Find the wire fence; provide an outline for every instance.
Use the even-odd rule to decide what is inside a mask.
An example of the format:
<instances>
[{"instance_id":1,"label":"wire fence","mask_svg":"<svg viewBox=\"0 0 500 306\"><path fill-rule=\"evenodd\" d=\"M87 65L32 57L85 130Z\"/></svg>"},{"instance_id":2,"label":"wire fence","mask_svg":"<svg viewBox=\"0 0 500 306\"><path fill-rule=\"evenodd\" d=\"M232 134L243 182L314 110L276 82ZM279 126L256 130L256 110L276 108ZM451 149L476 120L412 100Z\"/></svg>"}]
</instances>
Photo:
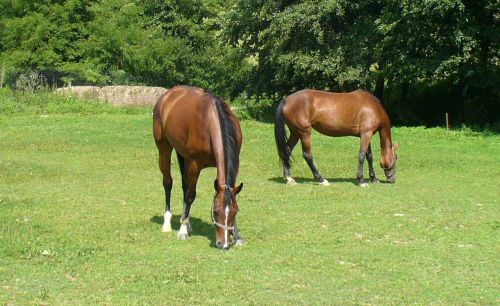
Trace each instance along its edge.
<instances>
[{"instance_id":1,"label":"wire fence","mask_svg":"<svg viewBox=\"0 0 500 306\"><path fill-rule=\"evenodd\" d=\"M4 63L0 63L0 88L9 88L16 91L24 91L33 92L44 89L50 89L54 90L61 87L82 86L95 86L118 85L135 85L138 83L134 77L125 73L116 74L116 73L98 81L92 81L79 74L61 70L56 68L16 68Z\"/></svg>"}]
</instances>

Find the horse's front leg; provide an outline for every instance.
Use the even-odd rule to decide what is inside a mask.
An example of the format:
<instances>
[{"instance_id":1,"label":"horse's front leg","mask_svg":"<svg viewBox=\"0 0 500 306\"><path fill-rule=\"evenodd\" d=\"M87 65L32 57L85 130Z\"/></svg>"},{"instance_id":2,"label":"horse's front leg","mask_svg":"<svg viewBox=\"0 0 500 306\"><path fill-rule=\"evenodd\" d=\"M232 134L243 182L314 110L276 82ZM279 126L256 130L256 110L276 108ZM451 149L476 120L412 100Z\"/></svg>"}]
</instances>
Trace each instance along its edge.
<instances>
[{"instance_id":1,"label":"horse's front leg","mask_svg":"<svg viewBox=\"0 0 500 306\"><path fill-rule=\"evenodd\" d=\"M189 219L190 208L196 197L196 187L198 178L201 170L198 165L195 161L190 161L187 166L186 177L187 186L184 198L184 210L180 220L181 225L178 234L178 239L183 240L187 239L190 231L192 231Z\"/></svg>"},{"instance_id":2,"label":"horse's front leg","mask_svg":"<svg viewBox=\"0 0 500 306\"><path fill-rule=\"evenodd\" d=\"M363 169L364 163L370 144L371 138L371 134L369 133L363 133L365 134L361 134L361 139L360 148L358 156L358 168L357 175L358 183L360 187L367 187L369 186L366 182L363 177Z\"/></svg>"},{"instance_id":3,"label":"horse's front leg","mask_svg":"<svg viewBox=\"0 0 500 306\"><path fill-rule=\"evenodd\" d=\"M241 237L237 228L237 219L235 218L234 224L234 228L232 232L233 236L235 239L235 245L238 246L242 246L246 243L245 242Z\"/></svg>"},{"instance_id":4,"label":"horse's front leg","mask_svg":"<svg viewBox=\"0 0 500 306\"><path fill-rule=\"evenodd\" d=\"M368 162L369 170L370 182L373 183L377 183L378 181L378 179L376 178L373 166L373 157L371 148L371 144L370 144L367 151L366 158Z\"/></svg>"}]
</instances>

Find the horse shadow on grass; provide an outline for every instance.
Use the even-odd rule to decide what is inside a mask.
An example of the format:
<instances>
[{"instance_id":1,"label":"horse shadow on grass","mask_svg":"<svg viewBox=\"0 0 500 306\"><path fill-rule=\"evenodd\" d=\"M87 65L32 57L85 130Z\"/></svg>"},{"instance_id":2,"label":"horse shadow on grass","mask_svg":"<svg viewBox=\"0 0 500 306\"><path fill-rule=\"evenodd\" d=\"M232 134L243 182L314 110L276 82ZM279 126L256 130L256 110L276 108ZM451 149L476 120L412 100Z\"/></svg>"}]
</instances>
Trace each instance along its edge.
<instances>
[{"instance_id":1,"label":"horse shadow on grass","mask_svg":"<svg viewBox=\"0 0 500 306\"><path fill-rule=\"evenodd\" d=\"M191 223L192 231L189 236L202 236L207 238L210 242L210 247L216 248L216 243L214 229L213 225L205 222L198 218L190 216L189 219ZM178 231L180 227L180 221L181 215L172 215L171 224L173 232ZM150 222L158 224L161 226L164 222L164 215L155 215L150 218Z\"/></svg>"},{"instance_id":2,"label":"horse shadow on grass","mask_svg":"<svg viewBox=\"0 0 500 306\"><path fill-rule=\"evenodd\" d=\"M352 184L357 186L358 182L356 178L325 178L330 184L339 183L352 183ZM293 177L297 184L317 184L318 182L313 178L297 177ZM269 181L282 184L286 184L286 182L283 177L273 177L268 179L268 181Z\"/></svg>"},{"instance_id":3,"label":"horse shadow on grass","mask_svg":"<svg viewBox=\"0 0 500 306\"><path fill-rule=\"evenodd\" d=\"M356 186L360 185L359 184L357 179L355 178L325 178L330 184L341 183L351 183ZM313 178L297 177L293 177L297 184L318 184L318 182ZM286 182L283 177L272 177L267 180L275 183L286 184ZM392 184L384 180L377 180L379 181L375 184ZM369 182L369 178L367 179L365 178L369 184L374 184Z\"/></svg>"}]
</instances>

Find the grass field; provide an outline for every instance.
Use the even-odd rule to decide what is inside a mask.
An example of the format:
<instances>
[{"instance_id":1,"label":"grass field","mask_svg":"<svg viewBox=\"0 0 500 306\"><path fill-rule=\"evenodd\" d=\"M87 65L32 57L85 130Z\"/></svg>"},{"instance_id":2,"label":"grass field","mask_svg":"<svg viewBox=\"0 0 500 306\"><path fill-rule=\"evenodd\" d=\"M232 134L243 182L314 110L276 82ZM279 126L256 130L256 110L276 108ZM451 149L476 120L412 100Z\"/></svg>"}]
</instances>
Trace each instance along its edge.
<instances>
[{"instance_id":1,"label":"grass field","mask_svg":"<svg viewBox=\"0 0 500 306\"><path fill-rule=\"evenodd\" d=\"M0 305L95 305L266 304L406 304L470 304L491 305L500 303L499 219L500 136L463 130L448 132L442 129L393 128L393 137L400 145L397 184L387 184L377 163L376 172L381 182L364 189L356 185L358 138L329 138L314 134L313 151L318 168L332 186L317 186L297 149L292 174L300 184L288 187L283 182L275 151L272 125L253 121L242 121L244 138L239 179L245 186L238 199L240 232L247 242L245 246L224 252L214 247L214 232L209 213L215 169L205 169L200 178L197 198L192 208L193 235L186 241L176 240L176 231L168 234L159 232L163 220L164 196L151 130L151 113L138 111L133 114L92 114L0 115ZM182 206L179 173L174 159L173 226L177 230ZM377 135L373 145L378 162L379 151Z\"/></svg>"}]
</instances>

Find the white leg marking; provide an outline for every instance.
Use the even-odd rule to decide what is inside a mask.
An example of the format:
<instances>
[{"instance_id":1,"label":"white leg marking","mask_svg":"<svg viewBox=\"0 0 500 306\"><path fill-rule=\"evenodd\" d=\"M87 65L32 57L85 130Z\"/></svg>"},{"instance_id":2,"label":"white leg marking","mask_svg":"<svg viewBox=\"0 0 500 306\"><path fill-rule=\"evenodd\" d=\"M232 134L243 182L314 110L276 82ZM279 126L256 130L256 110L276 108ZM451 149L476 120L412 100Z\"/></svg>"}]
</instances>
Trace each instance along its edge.
<instances>
[{"instance_id":1,"label":"white leg marking","mask_svg":"<svg viewBox=\"0 0 500 306\"><path fill-rule=\"evenodd\" d=\"M188 227L190 224L190 222L189 217L184 220L181 219L180 221L181 225L179 231L177 235L178 239L182 240L186 240L188 237Z\"/></svg>"},{"instance_id":2,"label":"white leg marking","mask_svg":"<svg viewBox=\"0 0 500 306\"><path fill-rule=\"evenodd\" d=\"M187 221L188 231L188 232L192 233L190 232L193 232L193 229L191 227L191 222L189 221L189 217L186 221ZM185 212L186 209L186 202L181 202L183 203L182 205Z\"/></svg>"},{"instance_id":3,"label":"white leg marking","mask_svg":"<svg viewBox=\"0 0 500 306\"><path fill-rule=\"evenodd\" d=\"M225 225L226 229L224 230L225 234L225 239L223 247L226 248L229 246L229 240L227 226L229 211L229 207L226 207L225 210L225 217L226 217L225 221Z\"/></svg>"},{"instance_id":4,"label":"white leg marking","mask_svg":"<svg viewBox=\"0 0 500 306\"><path fill-rule=\"evenodd\" d=\"M290 177L286 177L285 179L286 179L288 185L295 185L297 184L295 180L294 179Z\"/></svg>"},{"instance_id":5,"label":"white leg marking","mask_svg":"<svg viewBox=\"0 0 500 306\"><path fill-rule=\"evenodd\" d=\"M182 240L186 240L188 236L188 229L186 224L181 224L181 226L178 233L178 239Z\"/></svg>"},{"instance_id":6,"label":"white leg marking","mask_svg":"<svg viewBox=\"0 0 500 306\"><path fill-rule=\"evenodd\" d=\"M161 230L163 231L161 232L170 232L172 230L171 225L171 219L172 215L170 211L166 211L164 215L164 223Z\"/></svg>"},{"instance_id":7,"label":"white leg marking","mask_svg":"<svg viewBox=\"0 0 500 306\"><path fill-rule=\"evenodd\" d=\"M322 179L324 180L320 183L318 184L321 186L329 186L330 184L326 179Z\"/></svg>"}]
</instances>

